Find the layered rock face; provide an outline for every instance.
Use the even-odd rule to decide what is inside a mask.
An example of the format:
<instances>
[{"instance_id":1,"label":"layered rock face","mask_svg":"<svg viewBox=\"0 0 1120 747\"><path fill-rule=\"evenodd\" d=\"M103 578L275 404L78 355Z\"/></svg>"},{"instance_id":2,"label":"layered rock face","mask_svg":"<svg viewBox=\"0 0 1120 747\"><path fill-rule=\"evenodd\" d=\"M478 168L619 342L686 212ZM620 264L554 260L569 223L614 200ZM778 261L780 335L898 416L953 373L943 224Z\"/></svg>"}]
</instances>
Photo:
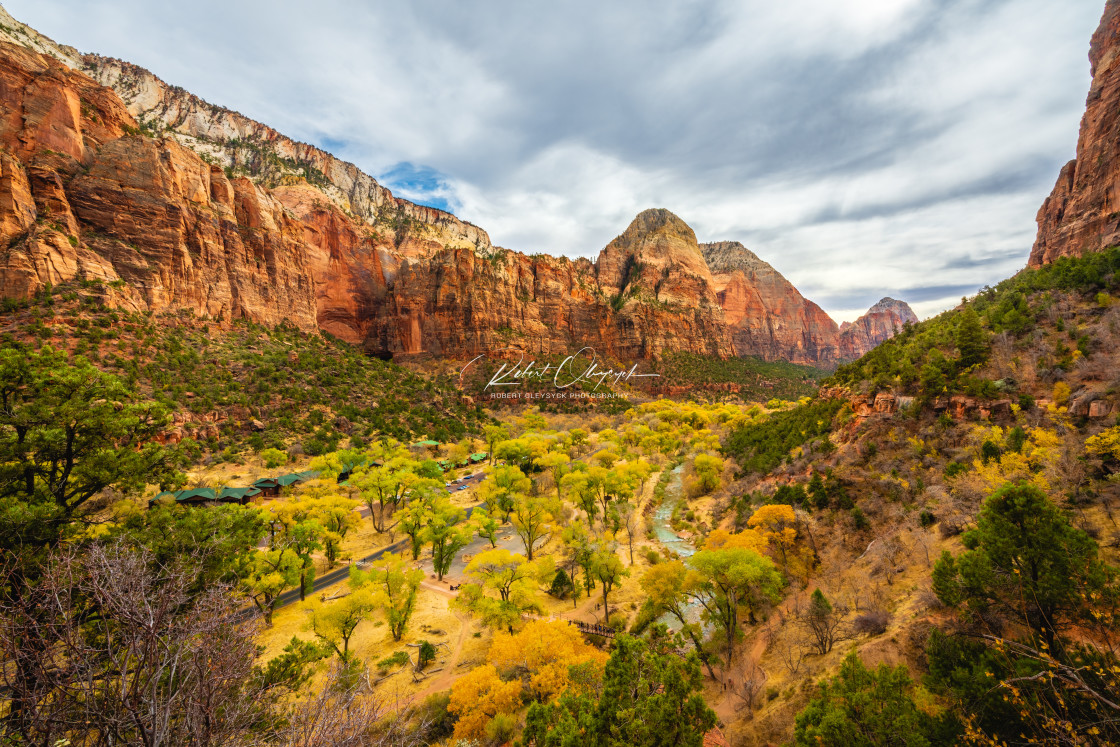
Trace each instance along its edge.
<instances>
[{"instance_id":1,"label":"layered rock face","mask_svg":"<svg viewBox=\"0 0 1120 747\"><path fill-rule=\"evenodd\" d=\"M144 138L117 96L51 57L0 41L0 143L6 151L0 157L0 210L0 240L6 248L0 266L0 289L5 297L26 297L49 285L76 279L125 280L128 286L120 302L135 309L187 308L217 318L247 317L273 323L287 320L308 330L316 327L315 295L300 229L281 204L246 178L228 180L223 172L173 141Z\"/></svg>"},{"instance_id":2,"label":"layered rock face","mask_svg":"<svg viewBox=\"0 0 1120 747\"><path fill-rule=\"evenodd\" d=\"M657 357L667 352L684 351L724 357L735 354L692 230L671 212L651 209L640 214L628 229L604 250L594 266L588 260L526 255L499 249L485 255L461 248L446 250L424 261L403 263L366 347L371 350L410 355L425 353L450 357L468 357L509 347L542 355L573 353L585 344L594 347L599 354L625 359Z\"/></svg>"},{"instance_id":3,"label":"layered rock face","mask_svg":"<svg viewBox=\"0 0 1120 747\"><path fill-rule=\"evenodd\" d=\"M164 134L219 165L245 175L269 188L305 179L315 185L323 195L350 216L393 235L405 256L423 256L446 246L474 246L483 250L491 246L487 232L446 212L400 199L356 166L308 144L292 140L272 128L229 109L211 104L177 86L168 85L148 70L118 59L96 55L83 55L74 48L57 43L15 19L0 6L0 39L54 58L71 69L78 70L115 92L142 129L155 134Z\"/></svg>"},{"instance_id":4,"label":"layered rock face","mask_svg":"<svg viewBox=\"0 0 1120 747\"><path fill-rule=\"evenodd\" d=\"M717 305L710 272L692 229L677 216L665 209L650 209L639 214L625 231L602 250L596 262L596 271L601 289L607 294L628 301L632 299L651 299L661 303L706 307Z\"/></svg>"},{"instance_id":5,"label":"layered rock face","mask_svg":"<svg viewBox=\"0 0 1120 747\"><path fill-rule=\"evenodd\" d=\"M356 166L309 144L296 142L273 129L233 111L212 105L180 88L170 86L146 69L115 59L88 54L82 58L82 70L98 82L114 90L126 104L128 110L142 125L158 132L166 132L184 145L207 155L216 163L247 175L268 187L282 185L294 178L311 181L329 201L364 223L392 232L405 256L424 256L446 246L489 248L490 240L485 231L446 212L400 199Z\"/></svg>"},{"instance_id":6,"label":"layered rock face","mask_svg":"<svg viewBox=\"0 0 1120 747\"><path fill-rule=\"evenodd\" d=\"M880 300L865 314L852 323L843 325L839 336L840 358L844 360L854 360L898 333L907 322L917 323L918 319L910 307L904 302L887 297Z\"/></svg>"},{"instance_id":7,"label":"layered rock face","mask_svg":"<svg viewBox=\"0 0 1120 747\"><path fill-rule=\"evenodd\" d=\"M1038 212L1038 233L1027 266L1036 267L1064 256L1078 256L1120 244L1120 0L1108 0L1100 25L1092 38L1089 57L1091 66L1092 82L1080 128L1076 157L1062 168L1055 187Z\"/></svg>"},{"instance_id":8,"label":"layered rock face","mask_svg":"<svg viewBox=\"0 0 1120 747\"><path fill-rule=\"evenodd\" d=\"M771 266L738 242L715 242L701 245L726 322L730 327L736 353L741 356L754 355L767 360L782 360L811 365L827 365L835 363L839 357L839 331L835 322L818 306L801 295L794 286Z\"/></svg>"},{"instance_id":9,"label":"layered rock face","mask_svg":"<svg viewBox=\"0 0 1120 747\"><path fill-rule=\"evenodd\" d=\"M402 201L354 166L237 114L209 104L125 62L77 54L20 24L0 9L0 297L22 298L75 278L115 281L111 302L135 310L186 310L217 319L247 318L265 324L289 322L307 330L319 329L377 353L465 358L510 347L546 355L574 352L585 344L614 359L652 358L679 351L722 357L741 355L827 366L869 350L899 326L875 313L845 340L832 320L761 259L736 242L699 245L692 229L668 210L647 210L601 252L596 262L518 253L492 246L486 232L441 211Z\"/></svg>"},{"instance_id":10,"label":"layered rock face","mask_svg":"<svg viewBox=\"0 0 1120 747\"><path fill-rule=\"evenodd\" d=\"M316 320L319 328L347 342L362 343L369 335L371 322L397 272L400 260L384 237L351 219L332 203L323 199L322 193L306 184L271 189L272 196L298 220L309 260L310 276L314 283L316 300Z\"/></svg>"}]
</instances>

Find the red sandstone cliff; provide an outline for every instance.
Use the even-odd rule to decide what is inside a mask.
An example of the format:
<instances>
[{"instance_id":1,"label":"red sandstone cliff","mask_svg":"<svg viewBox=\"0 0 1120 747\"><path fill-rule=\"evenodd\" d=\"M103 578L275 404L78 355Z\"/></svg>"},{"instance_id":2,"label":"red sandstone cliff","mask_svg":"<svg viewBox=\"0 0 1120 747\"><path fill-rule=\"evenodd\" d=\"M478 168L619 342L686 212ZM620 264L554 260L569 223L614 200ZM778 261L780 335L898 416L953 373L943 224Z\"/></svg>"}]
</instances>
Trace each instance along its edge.
<instances>
[{"instance_id":1,"label":"red sandstone cliff","mask_svg":"<svg viewBox=\"0 0 1120 747\"><path fill-rule=\"evenodd\" d=\"M725 357L735 354L692 230L671 212L650 209L639 215L625 232L603 250L595 266L587 260L526 255L501 249L483 255L463 248L445 250L426 260L403 263L377 321L376 332L367 342L368 349L408 355L423 353L465 358L511 346L537 354L565 354L588 344L601 354L622 358L647 358L678 350Z\"/></svg>"},{"instance_id":2,"label":"red sandstone cliff","mask_svg":"<svg viewBox=\"0 0 1120 747\"><path fill-rule=\"evenodd\" d=\"M892 298L883 298L878 302L865 314L850 324L845 323L841 330L839 338L840 356L841 360L854 360L898 333L907 322L914 323L918 322L918 318L906 303Z\"/></svg>"},{"instance_id":3,"label":"red sandstone cliff","mask_svg":"<svg viewBox=\"0 0 1120 747\"><path fill-rule=\"evenodd\" d=\"M140 136L135 122L112 92L50 57L0 41L0 166L4 173L0 185L0 242L5 247L0 264L0 287L5 297L26 297L46 285L81 278L127 281L124 304L140 309L187 308L219 318L244 316L274 323L286 319L306 329L315 328L315 299L298 227L279 203L247 179L228 180L224 174L174 142Z\"/></svg>"},{"instance_id":4,"label":"red sandstone cliff","mask_svg":"<svg viewBox=\"0 0 1120 747\"><path fill-rule=\"evenodd\" d=\"M147 128L163 133L236 173L242 173L271 188L305 178L340 209L364 223L398 233L403 255L427 255L444 246L490 247L490 240L485 231L444 211L400 199L352 163L345 162L316 147L290 139L275 130L238 113L211 104L178 87L170 86L144 68L113 58L85 54L81 69L100 83L114 90L123 100L129 112Z\"/></svg>"},{"instance_id":5,"label":"red sandstone cliff","mask_svg":"<svg viewBox=\"0 0 1120 747\"><path fill-rule=\"evenodd\" d=\"M395 253L392 239L353 220L332 203L324 198L321 192L305 183L272 189L273 196L299 221L316 292L316 317L319 328L347 342L362 343L369 335L371 322L384 298L389 284L395 277L400 259Z\"/></svg>"},{"instance_id":6,"label":"red sandstone cliff","mask_svg":"<svg viewBox=\"0 0 1120 747\"><path fill-rule=\"evenodd\" d=\"M1038 233L1027 266L1040 266L1063 256L1077 256L1120 244L1120 0L1108 0L1100 25L1092 38L1089 57L1091 66L1092 82L1081 124L1075 159L1065 165L1050 196L1044 202L1037 215Z\"/></svg>"},{"instance_id":7,"label":"red sandstone cliff","mask_svg":"<svg viewBox=\"0 0 1120 747\"><path fill-rule=\"evenodd\" d=\"M625 231L602 250L596 262L596 273L601 291L623 303L647 300L661 303L713 308L718 306L711 274L692 229L677 216L665 209L650 209L639 214Z\"/></svg>"},{"instance_id":8,"label":"red sandstone cliff","mask_svg":"<svg viewBox=\"0 0 1120 747\"><path fill-rule=\"evenodd\" d=\"M305 329L320 329L376 352L463 358L513 345L537 353L565 353L587 344L616 359L655 357L677 350L716 356L748 355L830 366L846 353L858 356L883 336L869 333L840 350L835 324L768 265L737 243L698 245L693 229L667 210L646 210L592 262L522 254L492 247L485 232L448 214L400 200L352 165L164 83L149 73L116 60L78 55L15 21L0 8L0 247L0 296L28 297L48 285L79 279L124 280L112 302L137 310L185 309L218 319L245 318L272 325L287 320Z\"/></svg>"},{"instance_id":9,"label":"red sandstone cliff","mask_svg":"<svg viewBox=\"0 0 1120 747\"><path fill-rule=\"evenodd\" d=\"M811 365L827 365L837 362L839 354L837 325L820 307L802 296L795 287L771 266L738 242L715 242L701 245L726 322L730 327L736 353L741 356L754 355L767 360L782 360Z\"/></svg>"}]
</instances>

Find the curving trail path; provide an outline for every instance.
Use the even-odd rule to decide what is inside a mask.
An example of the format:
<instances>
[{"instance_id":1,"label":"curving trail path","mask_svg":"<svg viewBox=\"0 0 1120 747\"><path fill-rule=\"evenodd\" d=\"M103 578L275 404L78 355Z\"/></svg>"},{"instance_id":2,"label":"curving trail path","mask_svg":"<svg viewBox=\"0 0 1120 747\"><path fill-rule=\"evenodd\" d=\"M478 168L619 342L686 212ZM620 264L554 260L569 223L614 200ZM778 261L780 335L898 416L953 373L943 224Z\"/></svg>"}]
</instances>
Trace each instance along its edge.
<instances>
[{"instance_id":1,"label":"curving trail path","mask_svg":"<svg viewBox=\"0 0 1120 747\"><path fill-rule=\"evenodd\" d=\"M740 653L730 672L720 669L716 670L728 684L727 688L711 706L716 713L722 724L727 725L737 721L746 705L735 691L743 685L746 672L751 670L752 662L759 678L757 698L761 697L768 677L760 662L767 647L763 631L759 630L747 651Z\"/></svg>"},{"instance_id":2,"label":"curving trail path","mask_svg":"<svg viewBox=\"0 0 1120 747\"><path fill-rule=\"evenodd\" d=\"M388 707L389 712L393 712L421 701L431 695L450 688L454 682L463 673L457 673L456 669L461 658L462 651L473 628L470 617L449 609L461 623L459 636L442 671L422 690L410 695L406 698L398 699ZM459 594L427 580L421 581L421 588L434 592L450 600Z\"/></svg>"},{"instance_id":3,"label":"curving trail path","mask_svg":"<svg viewBox=\"0 0 1120 747\"><path fill-rule=\"evenodd\" d=\"M397 700L388 710L393 711L408 707L421 701L431 695L451 688L455 681L467 673L457 671L464 647L473 631L472 618L454 610L450 610L461 623L460 633L442 670L425 688L405 698ZM599 622L594 609L597 599L593 596L583 601L579 606L572 610L563 613L563 618L588 622ZM421 583L421 588L433 592L450 600L458 596L458 591L454 592L425 578Z\"/></svg>"}]
</instances>

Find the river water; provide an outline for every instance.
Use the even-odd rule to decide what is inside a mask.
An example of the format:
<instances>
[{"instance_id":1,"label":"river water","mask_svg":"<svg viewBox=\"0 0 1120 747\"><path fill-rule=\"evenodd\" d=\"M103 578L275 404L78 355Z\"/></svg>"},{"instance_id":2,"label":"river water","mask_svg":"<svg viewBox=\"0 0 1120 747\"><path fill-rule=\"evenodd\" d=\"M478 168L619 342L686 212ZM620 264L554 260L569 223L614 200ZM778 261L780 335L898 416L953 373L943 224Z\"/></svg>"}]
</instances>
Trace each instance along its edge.
<instances>
[{"instance_id":1,"label":"river water","mask_svg":"<svg viewBox=\"0 0 1120 747\"><path fill-rule=\"evenodd\" d=\"M673 512L681 500L683 488L682 480L684 465L682 464L672 469L670 478L665 487L663 500L653 515L653 521L652 525L656 539L661 545L684 558L694 555L695 549L691 543L677 535L672 529L670 523Z\"/></svg>"},{"instance_id":2,"label":"river water","mask_svg":"<svg viewBox=\"0 0 1120 747\"><path fill-rule=\"evenodd\" d=\"M657 542L683 559L691 556L697 551L689 541L678 536L672 529L670 524L673 511L682 500L684 464L674 468L666 485L662 502L653 514L652 526ZM674 616L668 613L658 618L656 622L665 624L671 631L680 630L681 622ZM696 603L690 603L686 608L686 617L690 623L700 621L700 606Z\"/></svg>"}]
</instances>

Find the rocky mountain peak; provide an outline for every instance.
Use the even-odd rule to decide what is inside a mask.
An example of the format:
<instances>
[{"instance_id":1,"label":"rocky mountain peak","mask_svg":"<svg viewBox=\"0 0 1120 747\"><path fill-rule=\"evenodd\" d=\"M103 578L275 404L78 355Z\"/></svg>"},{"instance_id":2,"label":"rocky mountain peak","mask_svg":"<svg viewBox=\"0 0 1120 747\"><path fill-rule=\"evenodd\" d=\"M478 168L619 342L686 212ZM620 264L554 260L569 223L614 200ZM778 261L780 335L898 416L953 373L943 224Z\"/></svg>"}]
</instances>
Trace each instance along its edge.
<instances>
[{"instance_id":1,"label":"rocky mountain peak","mask_svg":"<svg viewBox=\"0 0 1120 747\"><path fill-rule=\"evenodd\" d=\"M744 270L757 271L763 268L773 269L770 265L760 258L738 241L720 241L701 244L700 248L709 267L713 273L728 273L737 270Z\"/></svg>"},{"instance_id":2,"label":"rocky mountain peak","mask_svg":"<svg viewBox=\"0 0 1120 747\"><path fill-rule=\"evenodd\" d=\"M636 240L643 241L656 236L665 236L679 239L693 246L697 245L697 239L694 231L687 223L669 210L662 208L651 208L643 211L637 215L619 238L623 240Z\"/></svg>"},{"instance_id":3,"label":"rocky mountain peak","mask_svg":"<svg viewBox=\"0 0 1120 747\"><path fill-rule=\"evenodd\" d=\"M787 360L799 363L831 365L837 361L838 349L837 340L838 332L834 321L817 305L804 297L789 281L770 265L737 241L721 241L699 245L705 260L711 271L716 290L738 354L759 356L767 360Z\"/></svg>"},{"instance_id":4,"label":"rocky mountain peak","mask_svg":"<svg viewBox=\"0 0 1120 747\"><path fill-rule=\"evenodd\" d=\"M714 304L716 299L712 289L711 274L698 245L695 233L682 219L666 209L650 209L639 213L624 232L610 243L600 254L596 264L599 284L607 294L619 296L648 295L665 303Z\"/></svg>"},{"instance_id":5,"label":"rocky mountain peak","mask_svg":"<svg viewBox=\"0 0 1120 747\"><path fill-rule=\"evenodd\" d=\"M842 359L855 359L897 334L907 322L914 323L919 319L907 303L885 296L854 322L841 328L840 341L840 353Z\"/></svg>"},{"instance_id":6,"label":"rocky mountain peak","mask_svg":"<svg viewBox=\"0 0 1120 747\"><path fill-rule=\"evenodd\" d=\"M904 322L908 321L914 324L919 320L913 311L906 302L888 297L884 297L874 304L864 316L873 314L892 313Z\"/></svg>"}]
</instances>

